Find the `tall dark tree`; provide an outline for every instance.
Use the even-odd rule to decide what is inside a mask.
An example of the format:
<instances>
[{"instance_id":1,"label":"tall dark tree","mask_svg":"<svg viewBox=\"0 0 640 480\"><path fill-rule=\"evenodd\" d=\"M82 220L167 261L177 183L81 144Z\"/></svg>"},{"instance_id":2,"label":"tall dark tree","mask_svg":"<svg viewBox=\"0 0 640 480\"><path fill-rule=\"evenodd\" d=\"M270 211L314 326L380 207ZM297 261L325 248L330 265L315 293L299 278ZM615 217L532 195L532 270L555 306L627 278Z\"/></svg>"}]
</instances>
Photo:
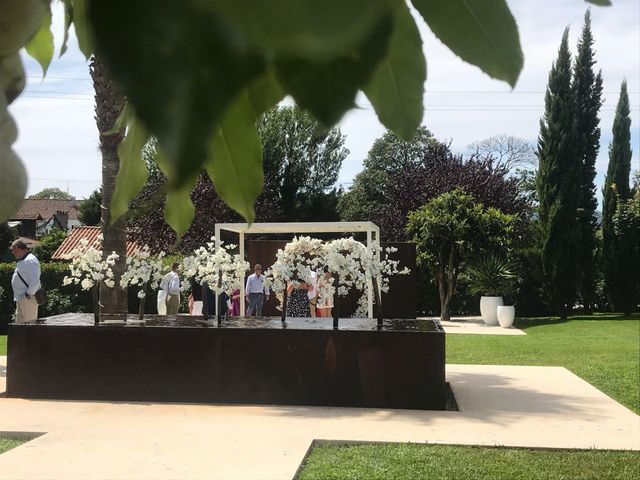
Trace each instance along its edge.
<instances>
[{"instance_id":1,"label":"tall dark tree","mask_svg":"<svg viewBox=\"0 0 640 480\"><path fill-rule=\"evenodd\" d=\"M602 220L603 240L603 261L604 277L607 295L610 301L616 309L629 313L633 296L633 282L629 281L629 269L634 268L630 261L631 255L629 242L621 242L621 237L617 235L614 226L614 219L619 202L628 200L630 196L629 180L630 176L632 153L630 139L630 130L631 124L629 100L626 81L623 81L613 123L613 138L609 148L609 163L603 193L603 216Z\"/></svg>"},{"instance_id":2,"label":"tall dark tree","mask_svg":"<svg viewBox=\"0 0 640 480\"><path fill-rule=\"evenodd\" d=\"M341 219L347 221L373 220L388 203L388 192L394 177L401 172L420 165L423 161L425 150L430 146L439 144L432 133L422 125L411 140L407 141L401 139L388 129L381 138L377 138L364 161L364 169L355 177L352 187L339 199L338 208Z\"/></svg>"},{"instance_id":3,"label":"tall dark tree","mask_svg":"<svg viewBox=\"0 0 640 480\"><path fill-rule=\"evenodd\" d=\"M96 225L100 224L102 213L101 209L102 201L102 189L94 190L91 195L80 204L78 219L85 225Z\"/></svg>"},{"instance_id":4,"label":"tall dark tree","mask_svg":"<svg viewBox=\"0 0 640 480\"><path fill-rule=\"evenodd\" d=\"M458 188L463 189L485 208L493 207L505 213L525 218L528 208L526 200L520 196L517 179L508 177L508 171L503 168L495 169L491 159L481 159L473 157L466 160L460 155L454 155L446 144L434 143L426 147L422 154L422 163L408 167L392 176L388 188L386 204L379 211L373 219L380 227L383 238L391 240L405 240L407 216L410 212L417 209L435 197Z\"/></svg>"},{"instance_id":5,"label":"tall dark tree","mask_svg":"<svg viewBox=\"0 0 640 480\"><path fill-rule=\"evenodd\" d=\"M277 203L281 221L314 221L320 217L336 219L335 202L331 200L338 195L338 191L334 189L342 163L349 152L344 146L345 138L337 127L327 130L307 112L295 106L275 107L261 116L257 126L262 141L265 182L264 194L272 197L272 203ZM328 210L333 204L333 211Z\"/></svg>"},{"instance_id":6,"label":"tall dark tree","mask_svg":"<svg viewBox=\"0 0 640 480\"><path fill-rule=\"evenodd\" d=\"M115 188L115 180L120 164L117 149L124 136L124 130L113 131L114 124L121 113L125 102L124 96L114 82L102 61L94 55L91 59L90 70L95 92L95 115L100 141L100 149L102 156L102 212L101 221L103 240L103 250L105 257L112 252L118 253L119 257L112 269L114 273L116 287L112 288L102 284L100 288L100 311L101 317L112 317L124 318L128 310L126 290L119 287L119 280L126 267L126 219L123 217L112 223L110 216L110 206Z\"/></svg>"},{"instance_id":7,"label":"tall dark tree","mask_svg":"<svg viewBox=\"0 0 640 480\"><path fill-rule=\"evenodd\" d=\"M577 215L580 182L575 167L575 128L573 110L573 98L571 88L571 56L568 46L568 28L563 35L557 58L554 63L550 72L545 97L545 112L540 124L537 153L539 161L537 184L539 204L538 210L541 229L543 272L545 283L544 287L547 299L552 309L559 313L561 318L565 319L575 302L578 277L577 269L579 233Z\"/></svg>"},{"instance_id":8,"label":"tall dark tree","mask_svg":"<svg viewBox=\"0 0 640 480\"><path fill-rule=\"evenodd\" d=\"M576 131L575 158L579 165L579 177L580 181L578 211L579 233L579 256L578 260L580 280L579 288L581 299L586 311L590 313L596 294L597 260L595 256L597 220L595 214L598 204L595 193L596 161L600 145L599 110L602 104L602 71L594 72L595 61L593 47L594 42L591 30L591 15L588 9L585 15L582 33L578 43L578 51L574 65L572 87L574 102L574 110Z\"/></svg>"}]
</instances>

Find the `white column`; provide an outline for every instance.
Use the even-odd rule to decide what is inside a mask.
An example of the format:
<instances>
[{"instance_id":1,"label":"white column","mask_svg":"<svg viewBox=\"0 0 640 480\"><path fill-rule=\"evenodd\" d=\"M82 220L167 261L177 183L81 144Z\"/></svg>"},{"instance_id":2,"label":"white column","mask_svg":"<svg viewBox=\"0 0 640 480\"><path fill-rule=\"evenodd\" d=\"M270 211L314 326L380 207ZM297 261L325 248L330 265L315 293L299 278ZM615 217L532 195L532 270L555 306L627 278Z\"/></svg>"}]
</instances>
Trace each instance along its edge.
<instances>
[{"instance_id":1,"label":"white column","mask_svg":"<svg viewBox=\"0 0 640 480\"><path fill-rule=\"evenodd\" d=\"M368 318L373 318L373 289L372 284L371 277L372 276L368 275L367 280L367 289L368 311ZM372 231L370 225L367 229L367 248L371 250L372 238Z\"/></svg>"},{"instance_id":2,"label":"white column","mask_svg":"<svg viewBox=\"0 0 640 480\"><path fill-rule=\"evenodd\" d=\"M245 314L245 283L244 278L241 283L240 294L240 315L242 318ZM239 232L239 253L241 260L245 260L245 245L244 232Z\"/></svg>"},{"instance_id":3,"label":"white column","mask_svg":"<svg viewBox=\"0 0 640 480\"><path fill-rule=\"evenodd\" d=\"M220 226L216 224L214 232L215 234L215 244L216 252L221 245L221 237L220 239L221 231ZM214 295L216 299L215 306L215 314L216 318L217 318L219 311L219 297L216 293ZM220 273L219 271L218 274Z\"/></svg>"},{"instance_id":4,"label":"white column","mask_svg":"<svg viewBox=\"0 0 640 480\"><path fill-rule=\"evenodd\" d=\"M375 229L373 231L375 234L375 241L380 248L381 244L379 227L378 227L374 225ZM382 301L382 296L381 285L382 285L380 276L378 275L377 277L378 293L381 303ZM376 259L380 259L380 250L376 248L375 253Z\"/></svg>"}]
</instances>

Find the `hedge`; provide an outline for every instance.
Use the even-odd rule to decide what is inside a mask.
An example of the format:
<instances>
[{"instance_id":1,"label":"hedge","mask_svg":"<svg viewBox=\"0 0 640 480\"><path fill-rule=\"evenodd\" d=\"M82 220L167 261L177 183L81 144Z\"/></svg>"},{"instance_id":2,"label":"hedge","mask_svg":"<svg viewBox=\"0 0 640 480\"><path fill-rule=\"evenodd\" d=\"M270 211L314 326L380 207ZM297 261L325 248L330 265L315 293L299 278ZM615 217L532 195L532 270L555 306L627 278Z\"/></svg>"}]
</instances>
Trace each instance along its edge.
<instances>
[{"instance_id":1,"label":"hedge","mask_svg":"<svg viewBox=\"0 0 640 480\"><path fill-rule=\"evenodd\" d=\"M48 297L47 304L39 307L39 317L43 317L72 312L93 312L93 306L91 292L82 290L78 284L63 286L63 278L69 274L68 264L61 262L54 262L50 263L41 263L41 283L47 291ZM0 335L6 334L8 325L14 317L15 307L11 285L11 280L15 267L15 263L0 263ZM129 288L128 293L128 304L130 313L138 313L139 301L137 295L137 289ZM156 292L148 291L145 303L145 313L157 313L156 298ZM183 305L180 311L186 311L186 299L188 292L182 295Z\"/></svg>"}]
</instances>

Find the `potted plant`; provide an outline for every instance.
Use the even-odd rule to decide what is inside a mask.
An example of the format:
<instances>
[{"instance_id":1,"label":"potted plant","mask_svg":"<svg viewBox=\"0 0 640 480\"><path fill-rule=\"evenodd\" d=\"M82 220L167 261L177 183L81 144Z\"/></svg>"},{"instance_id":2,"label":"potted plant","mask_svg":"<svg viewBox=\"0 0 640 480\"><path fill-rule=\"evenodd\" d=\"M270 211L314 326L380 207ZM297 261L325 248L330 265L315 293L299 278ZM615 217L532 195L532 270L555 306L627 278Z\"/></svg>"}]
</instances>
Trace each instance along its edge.
<instances>
[{"instance_id":1,"label":"potted plant","mask_svg":"<svg viewBox=\"0 0 640 480\"><path fill-rule=\"evenodd\" d=\"M498 309L502 312L503 321L501 325L507 328L511 326L515 313L514 307L499 309L504 306L503 295L509 294L512 290L516 279L512 266L506 257L495 255L491 255L479 259L470 266L469 273L469 283L472 293L481 295L480 304L480 312L485 324L494 326L499 324ZM508 322L511 316L511 323Z\"/></svg>"}]
</instances>

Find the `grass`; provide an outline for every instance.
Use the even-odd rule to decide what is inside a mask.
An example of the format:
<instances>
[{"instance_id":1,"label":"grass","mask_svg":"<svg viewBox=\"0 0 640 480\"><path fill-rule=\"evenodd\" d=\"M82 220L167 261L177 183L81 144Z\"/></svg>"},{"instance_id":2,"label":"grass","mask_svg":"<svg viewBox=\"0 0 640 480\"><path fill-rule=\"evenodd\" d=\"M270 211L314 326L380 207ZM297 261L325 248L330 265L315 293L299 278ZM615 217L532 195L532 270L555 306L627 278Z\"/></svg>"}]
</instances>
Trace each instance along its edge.
<instances>
[{"instance_id":1,"label":"grass","mask_svg":"<svg viewBox=\"0 0 640 480\"><path fill-rule=\"evenodd\" d=\"M302 470L296 478L300 480L321 479L325 480L388 479L400 480L435 479L450 480L483 479L506 480L530 479L545 480L614 480L636 479L640 477L640 453L621 451L530 450L522 449L409 444L376 444L372 445L320 445L315 447L307 459Z\"/></svg>"},{"instance_id":2,"label":"grass","mask_svg":"<svg viewBox=\"0 0 640 480\"><path fill-rule=\"evenodd\" d=\"M640 414L640 316L624 317L613 314L597 314L592 316L574 317L562 322L554 318L520 319L515 324L526 332L527 336L461 335L448 335L446 342L447 363L472 364L563 366L635 412Z\"/></svg>"},{"instance_id":3,"label":"grass","mask_svg":"<svg viewBox=\"0 0 640 480\"><path fill-rule=\"evenodd\" d=\"M322 479L442 479L446 480L473 479L513 480L534 478L543 480L630 479L640 478L640 452L581 450L541 450L413 444L374 444L370 445L321 445L314 447L298 477L299 480ZM447 335L447 363L477 364L563 366L637 413L640 409L640 315L626 318L613 314L598 314L593 316L573 317L564 322L554 318L518 319L516 326L526 331L527 336Z\"/></svg>"},{"instance_id":4,"label":"grass","mask_svg":"<svg viewBox=\"0 0 640 480\"><path fill-rule=\"evenodd\" d=\"M26 440L12 438L0 437L0 454L1 454L26 442Z\"/></svg>"},{"instance_id":5,"label":"grass","mask_svg":"<svg viewBox=\"0 0 640 480\"><path fill-rule=\"evenodd\" d=\"M314 448L297 478L301 480L320 479L408 479L434 478L449 480L474 478L478 479L513 480L534 478L543 480L632 479L640 477L640 454L636 452L602 451L537 450L409 444L376 444L372 445L322 445ZM527 336L447 335L447 363L563 366L634 411L640 414L640 316L625 318L612 314L598 314L592 316L574 317L562 322L555 318L518 319L515 326L526 331ZM0 438L0 453L21 444L21 440ZM6 336L0 336L0 355L6 355Z\"/></svg>"}]
</instances>

